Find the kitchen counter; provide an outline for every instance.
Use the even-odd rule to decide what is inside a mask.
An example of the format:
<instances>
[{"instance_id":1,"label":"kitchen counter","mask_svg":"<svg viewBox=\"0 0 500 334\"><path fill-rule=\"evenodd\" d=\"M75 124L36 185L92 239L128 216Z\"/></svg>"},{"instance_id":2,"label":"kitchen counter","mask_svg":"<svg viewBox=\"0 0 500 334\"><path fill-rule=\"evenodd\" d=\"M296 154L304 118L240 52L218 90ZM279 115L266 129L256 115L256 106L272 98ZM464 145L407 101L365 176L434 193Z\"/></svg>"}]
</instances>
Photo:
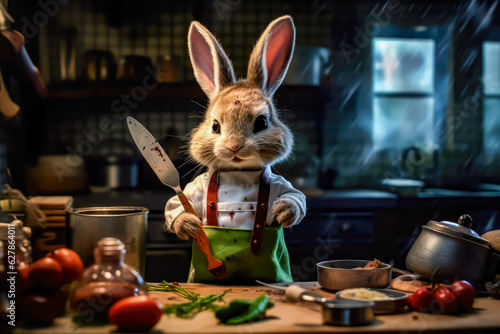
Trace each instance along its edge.
<instances>
[{"instance_id":1,"label":"kitchen counter","mask_svg":"<svg viewBox=\"0 0 500 334\"><path fill-rule=\"evenodd\" d=\"M343 332L371 333L384 332L441 332L457 333L474 332L486 332L497 333L500 326L500 301L488 298L476 298L473 311L467 314L453 315L437 315L414 312L409 312L398 314L376 316L375 322L367 326L350 327L327 326L322 324L320 306L313 304L294 304L286 303L283 291L257 286L225 286L201 284L190 284L186 283L180 285L190 291L204 295L221 292L226 289L231 288L224 298L226 302L239 298L252 299L263 293L267 293L277 305L268 311L266 320L259 322L234 326L219 324L212 311L205 311L197 315L192 319L186 319L164 316L151 333L227 333L231 332L244 333L310 333ZM115 326L92 327L76 328L71 321L71 313L57 319L52 327L28 330L17 328L14 333L30 333L34 334L59 333L110 333L116 330ZM168 292L151 292L150 295L164 304L171 304L185 302L183 298ZM317 293L329 297L334 295L321 289L316 282L297 283Z\"/></svg>"}]
</instances>

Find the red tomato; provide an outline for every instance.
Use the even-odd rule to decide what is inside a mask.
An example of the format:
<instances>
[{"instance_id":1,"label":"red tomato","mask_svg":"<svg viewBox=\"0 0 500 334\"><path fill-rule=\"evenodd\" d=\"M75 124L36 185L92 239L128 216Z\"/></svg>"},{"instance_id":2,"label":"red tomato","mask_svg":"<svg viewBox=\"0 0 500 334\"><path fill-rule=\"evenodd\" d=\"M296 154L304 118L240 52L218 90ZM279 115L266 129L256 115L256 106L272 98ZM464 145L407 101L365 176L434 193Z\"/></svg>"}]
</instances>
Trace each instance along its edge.
<instances>
[{"instance_id":1,"label":"red tomato","mask_svg":"<svg viewBox=\"0 0 500 334\"><path fill-rule=\"evenodd\" d=\"M419 311L424 312L428 311L429 309L430 304L434 299L434 295L429 289L425 287L421 287L415 292L410 296L408 297L408 301L411 307Z\"/></svg>"},{"instance_id":2,"label":"red tomato","mask_svg":"<svg viewBox=\"0 0 500 334\"><path fill-rule=\"evenodd\" d=\"M31 265L28 277L29 281L33 286L38 287L42 287L50 289L57 289L60 285L62 278L62 270L61 266L57 261L52 258L48 257L43 257Z\"/></svg>"},{"instance_id":3,"label":"red tomato","mask_svg":"<svg viewBox=\"0 0 500 334\"><path fill-rule=\"evenodd\" d=\"M24 263L22 263L16 268L18 273L22 280L27 283L30 270L30 266Z\"/></svg>"},{"instance_id":4,"label":"red tomato","mask_svg":"<svg viewBox=\"0 0 500 334\"><path fill-rule=\"evenodd\" d=\"M28 295L21 300L22 309L23 317L28 325L43 326L47 326L51 324L57 315L58 304L55 298L50 294L38 293L34 293Z\"/></svg>"},{"instance_id":5,"label":"red tomato","mask_svg":"<svg viewBox=\"0 0 500 334\"><path fill-rule=\"evenodd\" d=\"M62 284L70 283L78 278L82 274L83 270L83 264L80 258L77 253L70 249L66 248L61 248L54 251L53 254L50 253L46 256L51 257L57 261L61 265L63 278L62 279Z\"/></svg>"},{"instance_id":6,"label":"red tomato","mask_svg":"<svg viewBox=\"0 0 500 334\"><path fill-rule=\"evenodd\" d=\"M456 295L460 307L465 310L471 310L472 308L475 296L475 290L473 286L468 282L464 280L460 280L462 281L457 281L452 284L451 287L452 292Z\"/></svg>"},{"instance_id":7,"label":"red tomato","mask_svg":"<svg viewBox=\"0 0 500 334\"><path fill-rule=\"evenodd\" d=\"M119 331L148 331L157 324L162 314L162 305L154 299L147 296L132 296L120 300L111 307L108 314L109 321L119 327Z\"/></svg>"},{"instance_id":8,"label":"red tomato","mask_svg":"<svg viewBox=\"0 0 500 334\"><path fill-rule=\"evenodd\" d=\"M431 302L430 309L432 313L445 314L451 314L455 313L458 309L458 300L450 288L444 286L440 286L434 291L435 302Z\"/></svg>"}]
</instances>

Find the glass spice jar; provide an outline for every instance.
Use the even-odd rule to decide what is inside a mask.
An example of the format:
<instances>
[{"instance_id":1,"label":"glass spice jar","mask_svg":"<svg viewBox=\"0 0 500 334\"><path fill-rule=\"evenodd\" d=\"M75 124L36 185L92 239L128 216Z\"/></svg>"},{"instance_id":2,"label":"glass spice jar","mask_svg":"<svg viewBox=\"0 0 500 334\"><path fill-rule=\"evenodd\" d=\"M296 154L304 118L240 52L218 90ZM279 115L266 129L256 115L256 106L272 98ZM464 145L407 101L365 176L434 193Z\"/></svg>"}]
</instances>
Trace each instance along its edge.
<instances>
[{"instance_id":1,"label":"glass spice jar","mask_svg":"<svg viewBox=\"0 0 500 334\"><path fill-rule=\"evenodd\" d=\"M126 250L123 242L116 238L108 237L100 240L94 250L95 263L85 270L80 281L77 286L73 291L71 299L72 308L82 316L84 321L92 321L96 318L106 318L109 310L114 303L121 299L131 296L147 294L143 279L136 269L124 263Z\"/></svg>"},{"instance_id":2,"label":"glass spice jar","mask_svg":"<svg viewBox=\"0 0 500 334\"><path fill-rule=\"evenodd\" d=\"M28 279L29 267L32 261L31 252L31 245L29 239L28 227L23 229L23 225L22 221L16 219L10 223L0 223L0 323L0 333L11 333L15 323L19 316L18 302L28 289Z\"/></svg>"},{"instance_id":3,"label":"glass spice jar","mask_svg":"<svg viewBox=\"0 0 500 334\"><path fill-rule=\"evenodd\" d=\"M29 271L29 267L32 262L32 250L28 232L29 228L23 228L23 222L17 219L9 223L0 223L0 246L2 249L2 255L0 266L0 284L6 283L10 272L14 272L16 277L16 289L18 293L23 291L26 287L27 283L27 278Z\"/></svg>"}]
</instances>

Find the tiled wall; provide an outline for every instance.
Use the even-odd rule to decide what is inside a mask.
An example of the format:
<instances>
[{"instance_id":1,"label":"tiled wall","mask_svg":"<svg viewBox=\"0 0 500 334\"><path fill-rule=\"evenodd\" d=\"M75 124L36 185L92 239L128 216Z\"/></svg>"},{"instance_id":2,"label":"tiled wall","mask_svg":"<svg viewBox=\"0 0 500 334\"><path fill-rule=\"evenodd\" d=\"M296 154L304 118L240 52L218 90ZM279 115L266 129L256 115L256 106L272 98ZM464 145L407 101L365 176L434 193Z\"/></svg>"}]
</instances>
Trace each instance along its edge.
<instances>
[{"instance_id":1,"label":"tiled wall","mask_svg":"<svg viewBox=\"0 0 500 334\"><path fill-rule=\"evenodd\" d=\"M110 154L121 155L132 155L135 151L135 146L131 138L123 116L112 112L110 106L110 101L95 102L94 106L85 102L78 103L73 100L64 102L60 101L48 101L52 109L50 116L44 120L42 127L45 134L42 140L43 154L62 154L75 152L84 156L105 156ZM187 136L188 132L198 123L199 108L190 108L184 104L164 103L162 107L148 103L142 103L139 108L132 110L129 114L136 118L148 128L159 139L175 138L178 142L177 137ZM102 119L106 120L106 127L100 126ZM92 152L87 154L89 146Z\"/></svg>"},{"instance_id":2,"label":"tiled wall","mask_svg":"<svg viewBox=\"0 0 500 334\"><path fill-rule=\"evenodd\" d=\"M427 157L425 169L432 171L407 176L401 169L401 157L403 148L380 150L373 149L372 63L372 45L361 48L354 60L348 59L339 46L341 39L353 34L355 26L344 25L343 16L353 14L345 11L347 6L331 1L292 2L286 1L233 1L229 7L217 7L218 1L176 3L155 1L157 8L145 8L141 5L133 24L116 27L111 26L98 1L75 0L62 7L60 13L47 26L46 32L50 63L43 69L54 84L61 80L59 68L62 32L74 28L78 32L75 36L77 74L82 72L84 51L95 48L113 51L116 61L128 54L146 55L155 63L158 56L168 53L180 55L186 80L193 80L186 45L187 31L191 20L198 19L208 27L221 42L233 62L237 75L245 76L249 54L257 38L269 22L280 15L290 14L294 17L297 33L297 45L327 46L334 50L332 58L334 65L332 74L331 99L327 105L324 122L324 143L319 143L313 115L305 108L296 108L293 104L279 106L293 111L283 113L296 136L296 149L290 162L276 168L285 175L295 169L293 176L308 184L309 171L319 165L323 172L337 177L335 181L324 186L347 186L372 185L382 178L401 177L439 179L452 182L472 176L484 176L491 180L498 179L500 159L496 156L485 154L482 150L483 125L482 100L466 119L459 120L467 100L481 84L481 39L488 39L484 34L470 36L478 29L474 20L467 21L465 29L458 29L456 24L451 37L438 42L436 49L448 51L440 65L446 75L440 101L446 101L440 108L444 135L439 143L439 159ZM111 117L117 128L105 138L130 140L125 128L110 111L109 101L97 101L93 107L86 104L60 105L58 111L52 111L46 125L49 134L43 145L43 153L63 153L68 145L75 147L84 139L81 131L95 129L102 117ZM152 131L165 134L174 126L178 135L185 135L199 121L187 115L199 115L200 107L192 103L177 105L167 104L162 105L145 103L133 113ZM421 23L435 29L442 29L431 21L442 13L450 18L463 18L469 7L447 8L436 6L427 12L426 21ZM373 8L369 1L363 5L351 7L358 22L357 28L364 27ZM393 16L392 25L396 27L418 17L419 5L412 3L413 14L406 12L397 18ZM99 154L117 153L122 149L111 141L100 146ZM313 153L322 144L322 161ZM440 164L438 169L433 168L436 161ZM140 16L145 11L154 14ZM485 13L474 13L478 18ZM447 44L442 49L439 43ZM196 7L202 2L203 8Z\"/></svg>"},{"instance_id":3,"label":"tiled wall","mask_svg":"<svg viewBox=\"0 0 500 334\"><path fill-rule=\"evenodd\" d=\"M276 1L214 1L200 2L188 0L178 3L170 1L153 1L149 4L137 2L135 7L130 8L125 5L115 7L115 11L137 10L135 19L127 19L133 22L120 26L110 19L112 9L106 7L106 1L99 5L97 1L74 0L61 7L57 16L50 20L46 30L46 37L40 46L48 50L49 65L42 68L42 74L54 82L62 80L60 71L61 49L65 44L74 43L76 50L76 60L77 76L81 75L83 68L83 54L90 49L110 50L118 63L123 56L134 54L148 56L155 65L159 57L169 54L179 55L188 80L193 77L187 52L187 35L190 22L196 18L208 27L219 40L233 62L237 76L245 77L249 56L256 41L269 22L282 15L289 14L293 16L297 32L296 41L297 45L319 46L331 46L330 23L331 11L327 10L332 5L325 1L302 2ZM134 15L127 12L123 14L124 20Z\"/></svg>"}]
</instances>

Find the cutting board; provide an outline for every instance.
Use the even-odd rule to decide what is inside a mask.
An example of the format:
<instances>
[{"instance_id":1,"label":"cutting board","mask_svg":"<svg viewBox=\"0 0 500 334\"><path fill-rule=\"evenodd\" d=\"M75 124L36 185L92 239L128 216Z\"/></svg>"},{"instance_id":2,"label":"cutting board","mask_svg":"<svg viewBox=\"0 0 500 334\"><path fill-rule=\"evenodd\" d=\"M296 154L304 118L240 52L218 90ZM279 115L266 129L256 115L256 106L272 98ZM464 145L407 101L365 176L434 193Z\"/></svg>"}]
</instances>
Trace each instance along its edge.
<instances>
[{"instance_id":1,"label":"cutting board","mask_svg":"<svg viewBox=\"0 0 500 334\"><path fill-rule=\"evenodd\" d=\"M414 332L423 333L435 331L453 333L462 332L471 329L485 329L500 328L500 319L499 315L500 301L481 297L475 300L473 313L458 315L437 315L415 312L409 312L398 314L377 316L375 322L368 326L348 327L328 326L322 324L321 311L320 306L313 304L293 304L287 303L283 292L261 286L227 286L181 283L181 286L194 293L205 295L219 293L227 289L232 289L226 294L225 301L229 302L234 299L254 299L262 293L267 293L275 303L275 307L269 310L267 319L259 322L234 326L228 326L219 323L212 311L203 311L192 319L185 319L163 316L157 326L153 329L153 333L297 333L336 333L340 332L375 333L388 332L401 333ZM22 333L52 333L56 334L71 333L109 333L116 330L116 326L92 327L86 327L83 331L71 323L71 314L67 314L64 318L57 318L56 326L34 330L28 330L22 329ZM187 300L172 293L164 292L150 292L150 296L156 299L165 305L183 302ZM327 297L333 297L333 293L321 289L317 283L299 283L304 287Z\"/></svg>"},{"instance_id":2,"label":"cutting board","mask_svg":"<svg viewBox=\"0 0 500 334\"><path fill-rule=\"evenodd\" d=\"M500 230L491 230L493 231L489 231L482 235L481 237L489 241L490 245L490 247L499 252L500 252Z\"/></svg>"}]
</instances>

